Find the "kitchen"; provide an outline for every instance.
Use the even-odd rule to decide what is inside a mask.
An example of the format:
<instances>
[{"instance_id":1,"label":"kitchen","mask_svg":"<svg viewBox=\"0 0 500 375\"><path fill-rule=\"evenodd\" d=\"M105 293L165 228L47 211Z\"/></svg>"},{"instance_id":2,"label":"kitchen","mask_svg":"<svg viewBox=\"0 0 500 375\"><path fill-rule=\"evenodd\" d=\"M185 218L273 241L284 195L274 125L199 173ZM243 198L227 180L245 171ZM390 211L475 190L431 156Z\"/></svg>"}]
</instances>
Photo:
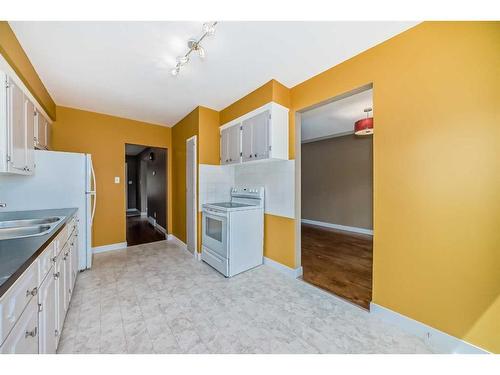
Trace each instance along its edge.
<instances>
[{"instance_id":1,"label":"kitchen","mask_svg":"<svg viewBox=\"0 0 500 375\"><path fill-rule=\"evenodd\" d=\"M446 23L387 22L371 24L364 29L362 41L356 42L349 37L360 25L345 23L250 23L257 34L249 33L244 22L140 23L3 21L0 25L0 71L5 84L0 93L0 353L122 354L171 353L480 353L496 348L489 335L475 332L470 339L461 335L462 322L447 323L441 312L454 316L449 307L460 300L451 294L437 302L427 294L429 279L407 264L411 256L417 264L424 255L444 267L456 267L459 276L465 263L448 265L441 253L421 236L407 234L416 227L403 226L405 215L421 212L391 188L399 178L417 186L415 175L429 173L415 167L413 175L395 161L401 147L417 156L406 161L418 165L419 153L403 135L394 142L399 123L386 113L402 115L408 111L404 98L393 98L399 81L389 78L372 54L396 60L399 80L407 76L406 48L421 48L427 52L413 67L416 73L427 72L426 60L445 67L449 59L424 48L437 35L445 35L453 46L460 44ZM369 313L307 283L302 278L300 231L301 204L300 129L302 113L341 94L367 86L373 87L374 104L381 118L380 137L374 136L374 175L386 177L374 181L374 210L388 215L374 216L374 245L383 244L374 255L373 296ZM165 241L127 245L127 178L124 166L127 143L164 150L165 233ZM290 49L290 70L282 72L279 82L252 64L244 65L257 76L230 70L248 60L252 52L239 45L229 52L222 45L230 36L241 35L268 51L269 71L282 71L274 46L279 30L296 37L309 52ZM325 27L332 34L344 35L354 46L347 56L332 51L308 71L300 58L323 50L309 40L323 37ZM154 60L163 52L150 35L174 35L183 40L172 66ZM464 33L470 32L480 40L495 27L458 22ZM425 82L409 94L423 106L429 106ZM50 53L39 45L45 37L58 46ZM213 90L202 90L198 74L205 74ZM240 84L234 86L219 78L222 69ZM435 233L426 225L426 230L444 243L451 241L443 232ZM486 304L488 297L471 293L466 298ZM493 54L491 44L467 46ZM85 59L67 60L82 53L80 45L88 45ZM59 84L68 76L77 77L69 88ZM432 129L414 136L430 147L425 141ZM421 302L418 306L407 303L406 292ZM427 126L410 112L408 122ZM491 113L489 102L484 101L479 112ZM116 48L103 55L106 46L120 41ZM127 45L136 46L138 55L130 55ZM397 289L397 283L412 286L409 291ZM467 66L461 66L463 75L473 75ZM471 319L480 319L476 311L467 311ZM199 96L176 95L181 89ZM401 255L401 251L413 246L419 249ZM480 250L490 257L487 243ZM371 68L360 72L357 63ZM128 70L114 69L121 62ZM407 271L399 273L395 261Z\"/></svg>"}]
</instances>

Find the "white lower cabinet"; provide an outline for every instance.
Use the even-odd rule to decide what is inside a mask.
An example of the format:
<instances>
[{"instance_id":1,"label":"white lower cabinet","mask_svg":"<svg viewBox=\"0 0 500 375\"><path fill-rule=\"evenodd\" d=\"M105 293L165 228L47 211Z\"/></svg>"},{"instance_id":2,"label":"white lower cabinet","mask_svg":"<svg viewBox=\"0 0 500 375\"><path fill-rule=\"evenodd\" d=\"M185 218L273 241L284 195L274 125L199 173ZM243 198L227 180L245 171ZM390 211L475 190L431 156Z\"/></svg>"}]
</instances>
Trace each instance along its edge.
<instances>
[{"instance_id":1,"label":"white lower cabinet","mask_svg":"<svg viewBox=\"0 0 500 375\"><path fill-rule=\"evenodd\" d=\"M37 298L31 298L31 300L5 341L0 348L0 353L5 354L34 354L38 353L38 311Z\"/></svg>"},{"instance_id":2,"label":"white lower cabinet","mask_svg":"<svg viewBox=\"0 0 500 375\"><path fill-rule=\"evenodd\" d=\"M0 353L39 353L48 354L56 352L64 322L71 298L77 274L78 256L77 237L76 228L68 223L59 234L5 293L0 299Z\"/></svg>"},{"instance_id":3,"label":"white lower cabinet","mask_svg":"<svg viewBox=\"0 0 500 375\"><path fill-rule=\"evenodd\" d=\"M54 268L52 267L40 286L38 296L38 307L39 315L38 313L39 329L39 353L44 354L55 354L56 350L56 284L55 286Z\"/></svg>"}]
</instances>

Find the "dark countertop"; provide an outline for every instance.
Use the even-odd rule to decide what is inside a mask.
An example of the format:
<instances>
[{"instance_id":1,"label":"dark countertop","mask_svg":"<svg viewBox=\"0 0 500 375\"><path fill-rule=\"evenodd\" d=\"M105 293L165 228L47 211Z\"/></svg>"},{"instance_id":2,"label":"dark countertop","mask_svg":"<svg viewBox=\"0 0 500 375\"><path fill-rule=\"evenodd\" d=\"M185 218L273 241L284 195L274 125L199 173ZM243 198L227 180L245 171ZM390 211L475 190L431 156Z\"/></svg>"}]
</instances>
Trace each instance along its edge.
<instances>
[{"instance_id":1,"label":"dark countertop","mask_svg":"<svg viewBox=\"0 0 500 375\"><path fill-rule=\"evenodd\" d=\"M51 232L45 235L14 239L0 240L0 297L7 291L23 272L27 269L46 247L57 235L70 218L77 212L77 208L66 208L64 209L54 209L27 211L0 212L0 221L9 220L26 219L41 218L51 216L64 216L65 218L58 223Z\"/></svg>"}]
</instances>

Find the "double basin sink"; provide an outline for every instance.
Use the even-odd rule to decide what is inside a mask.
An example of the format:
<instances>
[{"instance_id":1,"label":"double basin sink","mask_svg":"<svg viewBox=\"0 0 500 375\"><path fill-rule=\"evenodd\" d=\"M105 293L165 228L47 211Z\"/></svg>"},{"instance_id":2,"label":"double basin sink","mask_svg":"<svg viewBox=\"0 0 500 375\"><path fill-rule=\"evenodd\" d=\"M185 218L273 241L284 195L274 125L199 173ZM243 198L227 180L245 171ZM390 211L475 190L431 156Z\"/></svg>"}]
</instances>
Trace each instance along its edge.
<instances>
[{"instance_id":1,"label":"double basin sink","mask_svg":"<svg viewBox=\"0 0 500 375\"><path fill-rule=\"evenodd\" d=\"M3 240L39 236L47 234L53 230L65 217L63 216L50 216L50 217L27 219L23 219L0 221L0 240Z\"/></svg>"}]
</instances>

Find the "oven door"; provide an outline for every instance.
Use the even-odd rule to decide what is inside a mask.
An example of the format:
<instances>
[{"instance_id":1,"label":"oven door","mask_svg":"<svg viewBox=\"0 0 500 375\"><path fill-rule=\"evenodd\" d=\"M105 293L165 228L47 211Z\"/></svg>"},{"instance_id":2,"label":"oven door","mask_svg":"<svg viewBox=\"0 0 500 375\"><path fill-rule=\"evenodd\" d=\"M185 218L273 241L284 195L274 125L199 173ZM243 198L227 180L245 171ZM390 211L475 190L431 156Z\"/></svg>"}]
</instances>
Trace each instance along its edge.
<instances>
[{"instance_id":1,"label":"oven door","mask_svg":"<svg viewBox=\"0 0 500 375\"><path fill-rule=\"evenodd\" d=\"M226 259L228 258L228 243L227 239L228 225L228 219L225 213L208 208L205 208L203 212L202 233L202 244L206 247L214 252L218 255Z\"/></svg>"}]
</instances>

